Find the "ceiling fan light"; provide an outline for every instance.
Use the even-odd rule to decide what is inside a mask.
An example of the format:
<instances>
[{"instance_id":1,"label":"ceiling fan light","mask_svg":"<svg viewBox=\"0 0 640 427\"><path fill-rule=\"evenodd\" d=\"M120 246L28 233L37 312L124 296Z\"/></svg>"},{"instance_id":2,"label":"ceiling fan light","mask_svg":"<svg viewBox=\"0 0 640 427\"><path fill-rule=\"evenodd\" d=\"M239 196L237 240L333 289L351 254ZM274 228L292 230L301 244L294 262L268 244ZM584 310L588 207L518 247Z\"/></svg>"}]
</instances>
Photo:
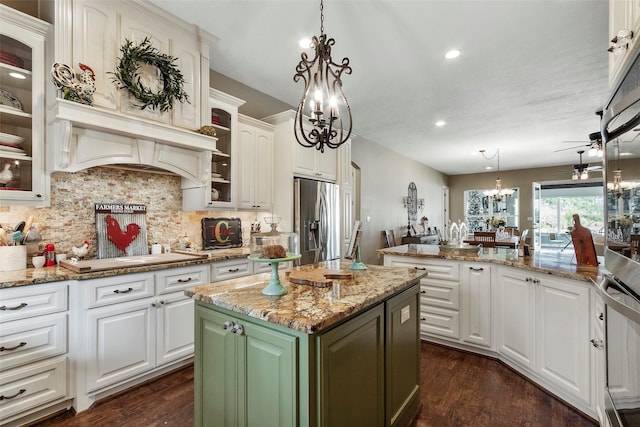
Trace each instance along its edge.
<instances>
[{"instance_id":1,"label":"ceiling fan light","mask_svg":"<svg viewBox=\"0 0 640 427\"><path fill-rule=\"evenodd\" d=\"M587 170L585 168L585 171L584 169L580 175L580 179L585 180L589 178L589 175Z\"/></svg>"},{"instance_id":2,"label":"ceiling fan light","mask_svg":"<svg viewBox=\"0 0 640 427\"><path fill-rule=\"evenodd\" d=\"M576 171L574 171L571 178L573 180L578 180L580 178L580 174Z\"/></svg>"}]
</instances>

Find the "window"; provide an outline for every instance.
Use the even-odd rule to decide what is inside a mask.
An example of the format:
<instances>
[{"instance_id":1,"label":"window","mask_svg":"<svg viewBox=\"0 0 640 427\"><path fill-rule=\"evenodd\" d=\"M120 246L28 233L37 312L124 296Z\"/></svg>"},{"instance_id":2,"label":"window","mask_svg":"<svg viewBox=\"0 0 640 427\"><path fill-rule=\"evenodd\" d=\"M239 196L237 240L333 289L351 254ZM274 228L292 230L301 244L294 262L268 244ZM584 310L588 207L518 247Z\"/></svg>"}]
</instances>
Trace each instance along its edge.
<instances>
[{"instance_id":1,"label":"window","mask_svg":"<svg viewBox=\"0 0 640 427\"><path fill-rule=\"evenodd\" d=\"M495 228L498 221L502 221L506 227L518 227L519 221L519 204L518 189L514 187L514 194L510 197L505 197L499 202L488 196L483 195L486 189L465 190L464 194L465 212L465 221L468 226L469 232L480 231L484 231ZM493 224L490 223L492 218L494 219Z\"/></svg>"}]
</instances>

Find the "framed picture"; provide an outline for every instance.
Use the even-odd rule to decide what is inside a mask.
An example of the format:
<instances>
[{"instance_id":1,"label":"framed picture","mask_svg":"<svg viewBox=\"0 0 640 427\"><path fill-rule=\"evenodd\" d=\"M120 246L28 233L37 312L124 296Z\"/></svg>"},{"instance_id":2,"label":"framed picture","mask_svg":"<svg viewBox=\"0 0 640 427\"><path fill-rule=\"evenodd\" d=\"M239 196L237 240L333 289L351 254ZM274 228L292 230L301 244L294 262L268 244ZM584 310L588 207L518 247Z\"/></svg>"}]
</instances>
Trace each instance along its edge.
<instances>
[{"instance_id":1,"label":"framed picture","mask_svg":"<svg viewBox=\"0 0 640 427\"><path fill-rule=\"evenodd\" d=\"M392 230L386 230L384 231L385 235L385 239L386 247L392 247L396 246L394 231Z\"/></svg>"},{"instance_id":2,"label":"framed picture","mask_svg":"<svg viewBox=\"0 0 640 427\"><path fill-rule=\"evenodd\" d=\"M355 256L356 247L358 243L360 237L361 229L360 231L361 221L355 221L353 226L348 248L345 257L347 259L353 259Z\"/></svg>"}]
</instances>

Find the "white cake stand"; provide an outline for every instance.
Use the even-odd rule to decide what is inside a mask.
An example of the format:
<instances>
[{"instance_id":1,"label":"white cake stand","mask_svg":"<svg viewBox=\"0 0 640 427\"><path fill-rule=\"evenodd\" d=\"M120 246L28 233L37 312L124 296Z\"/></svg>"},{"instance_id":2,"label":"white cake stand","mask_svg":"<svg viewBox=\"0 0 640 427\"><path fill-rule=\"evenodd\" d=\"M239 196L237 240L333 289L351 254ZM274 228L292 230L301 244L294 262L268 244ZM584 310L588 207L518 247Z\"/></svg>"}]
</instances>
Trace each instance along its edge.
<instances>
[{"instance_id":1,"label":"white cake stand","mask_svg":"<svg viewBox=\"0 0 640 427\"><path fill-rule=\"evenodd\" d=\"M279 263L284 262L293 261L301 258L301 254L287 253L287 257L271 259L267 258L262 258L248 257L249 260L253 262L271 263L271 275L269 283L262 291L263 295L276 296L287 294L287 289L281 284L278 273Z\"/></svg>"}]
</instances>

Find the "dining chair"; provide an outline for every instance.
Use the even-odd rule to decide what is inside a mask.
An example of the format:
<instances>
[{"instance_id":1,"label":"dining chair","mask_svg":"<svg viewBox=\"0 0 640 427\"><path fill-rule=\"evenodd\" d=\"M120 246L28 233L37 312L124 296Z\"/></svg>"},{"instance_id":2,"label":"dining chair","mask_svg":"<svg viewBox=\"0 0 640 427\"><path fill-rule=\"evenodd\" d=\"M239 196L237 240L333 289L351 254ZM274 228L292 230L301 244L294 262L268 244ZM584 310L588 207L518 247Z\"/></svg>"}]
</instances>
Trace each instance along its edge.
<instances>
[{"instance_id":1,"label":"dining chair","mask_svg":"<svg viewBox=\"0 0 640 427\"><path fill-rule=\"evenodd\" d=\"M492 247L490 248L496 247L496 232L474 232L474 241L477 243L481 243L483 247L487 248Z\"/></svg>"},{"instance_id":2,"label":"dining chair","mask_svg":"<svg viewBox=\"0 0 640 427\"><path fill-rule=\"evenodd\" d=\"M632 257L636 254L640 254L640 234L630 234L630 239L629 256Z\"/></svg>"}]
</instances>

